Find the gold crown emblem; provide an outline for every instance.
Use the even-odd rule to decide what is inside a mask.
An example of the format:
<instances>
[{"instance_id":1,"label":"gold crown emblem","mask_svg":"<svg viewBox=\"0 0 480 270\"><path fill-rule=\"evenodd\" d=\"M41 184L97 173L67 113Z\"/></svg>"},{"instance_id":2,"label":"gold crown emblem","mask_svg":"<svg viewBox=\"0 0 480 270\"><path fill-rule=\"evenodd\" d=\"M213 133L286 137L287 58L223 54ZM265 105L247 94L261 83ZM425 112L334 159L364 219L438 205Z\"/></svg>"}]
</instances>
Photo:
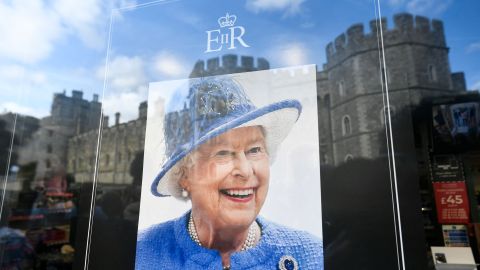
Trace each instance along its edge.
<instances>
[{"instance_id":1,"label":"gold crown emblem","mask_svg":"<svg viewBox=\"0 0 480 270\"><path fill-rule=\"evenodd\" d=\"M230 27L234 25L237 18L235 15L229 15L227 12L226 15L218 19L218 24L219 22L220 27Z\"/></svg>"}]
</instances>

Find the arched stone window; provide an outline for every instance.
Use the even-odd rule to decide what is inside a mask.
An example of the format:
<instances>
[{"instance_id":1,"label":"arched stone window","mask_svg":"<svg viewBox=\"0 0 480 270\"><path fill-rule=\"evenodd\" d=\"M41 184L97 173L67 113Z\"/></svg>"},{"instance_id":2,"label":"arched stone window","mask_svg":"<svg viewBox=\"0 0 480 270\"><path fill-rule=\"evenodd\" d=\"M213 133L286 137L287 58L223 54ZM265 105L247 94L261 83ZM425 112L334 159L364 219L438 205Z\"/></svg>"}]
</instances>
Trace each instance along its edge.
<instances>
[{"instance_id":1,"label":"arched stone window","mask_svg":"<svg viewBox=\"0 0 480 270\"><path fill-rule=\"evenodd\" d=\"M346 95L345 87L345 84L343 80L342 80L338 82L338 88L339 94L342 98L343 97Z\"/></svg>"},{"instance_id":2,"label":"arched stone window","mask_svg":"<svg viewBox=\"0 0 480 270\"><path fill-rule=\"evenodd\" d=\"M348 115L344 115L342 119L342 134L343 136L350 135L352 131L351 128L351 120L349 116Z\"/></svg>"},{"instance_id":3,"label":"arched stone window","mask_svg":"<svg viewBox=\"0 0 480 270\"><path fill-rule=\"evenodd\" d=\"M353 155L351 154L347 154L346 156L345 154L344 161L344 162L348 162L353 160Z\"/></svg>"},{"instance_id":4,"label":"arched stone window","mask_svg":"<svg viewBox=\"0 0 480 270\"><path fill-rule=\"evenodd\" d=\"M428 77L430 82L433 82L437 81L437 76L436 69L433 65L429 65L428 68Z\"/></svg>"}]
</instances>

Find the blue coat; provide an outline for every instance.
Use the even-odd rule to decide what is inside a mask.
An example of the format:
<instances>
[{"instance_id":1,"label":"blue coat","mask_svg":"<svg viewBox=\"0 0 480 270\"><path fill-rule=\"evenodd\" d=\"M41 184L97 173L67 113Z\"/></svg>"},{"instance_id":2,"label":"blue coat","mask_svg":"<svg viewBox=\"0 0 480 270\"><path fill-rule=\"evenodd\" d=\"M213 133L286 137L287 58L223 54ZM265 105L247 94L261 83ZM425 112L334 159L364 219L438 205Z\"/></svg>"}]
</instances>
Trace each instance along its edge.
<instances>
[{"instance_id":1,"label":"blue coat","mask_svg":"<svg viewBox=\"0 0 480 270\"><path fill-rule=\"evenodd\" d=\"M188 212L180 218L160 224L155 225L140 233L137 240L136 270L151 269L222 269L221 257L217 251L198 246L191 238L187 230L187 224L190 213ZM278 265L281 258L286 255L292 256L298 263L299 269L308 269L323 270L323 249L321 240L306 232L293 230L267 221L259 217L257 221L262 230L262 235L259 243L254 247L245 251L232 253L231 258L231 269L279 269Z\"/></svg>"}]
</instances>

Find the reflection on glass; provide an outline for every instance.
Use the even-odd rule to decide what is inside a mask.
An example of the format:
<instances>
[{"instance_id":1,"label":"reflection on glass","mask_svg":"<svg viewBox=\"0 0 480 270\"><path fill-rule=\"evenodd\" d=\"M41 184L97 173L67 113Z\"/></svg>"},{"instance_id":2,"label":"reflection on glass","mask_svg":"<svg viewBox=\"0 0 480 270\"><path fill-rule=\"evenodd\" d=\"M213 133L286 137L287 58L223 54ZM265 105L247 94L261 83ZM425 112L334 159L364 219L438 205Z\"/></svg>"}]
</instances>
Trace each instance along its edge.
<instances>
[{"instance_id":1,"label":"reflection on glass","mask_svg":"<svg viewBox=\"0 0 480 270\"><path fill-rule=\"evenodd\" d=\"M153 81L261 70L310 63L318 64L317 77L320 155L322 180L324 235L326 269L348 268L390 269L399 259L399 239L394 227L401 220L406 266L427 265L427 246L447 246L443 226L468 225L468 244L478 261L480 181L479 136L479 93L470 90L479 88L478 65L475 61L480 51L476 20L477 3L458 1L382 1L382 13L388 17L370 21L375 15L372 3L364 4L343 1L327 4L316 1L284 1L284 5L250 1L213 5L192 1L166 1L169 5L148 5L144 8L117 10L114 17L106 96L99 98L105 72L103 42L111 8L122 4L99 5L95 0L83 7L74 6L75 14L90 14L77 22L68 5L28 5L0 4L0 11L7 10L4 25L14 25L16 21L31 22L33 33L1 33L6 46L0 47L0 97L0 174L2 178L1 267L84 269L88 234L92 238L88 264L92 268L133 268L134 260L147 111L147 81ZM239 26L234 29L235 50L214 42L216 32L205 32ZM395 212L393 206L397 196L392 190L393 157L396 167L400 213ZM216 19L227 16L236 15L235 23L219 25ZM429 262L443 261L441 254L428 257ZM21 17L23 9L39 16ZM448 190L447 182L455 182L455 190ZM12 94L25 93L22 101ZM118 260L104 259L117 253ZM96 172L98 186L91 185ZM191 29L191 34L182 34L183 29ZM84 90L60 91L64 88ZM348 27L352 22L365 22ZM22 246L13 252L12 246Z\"/></svg>"}]
</instances>

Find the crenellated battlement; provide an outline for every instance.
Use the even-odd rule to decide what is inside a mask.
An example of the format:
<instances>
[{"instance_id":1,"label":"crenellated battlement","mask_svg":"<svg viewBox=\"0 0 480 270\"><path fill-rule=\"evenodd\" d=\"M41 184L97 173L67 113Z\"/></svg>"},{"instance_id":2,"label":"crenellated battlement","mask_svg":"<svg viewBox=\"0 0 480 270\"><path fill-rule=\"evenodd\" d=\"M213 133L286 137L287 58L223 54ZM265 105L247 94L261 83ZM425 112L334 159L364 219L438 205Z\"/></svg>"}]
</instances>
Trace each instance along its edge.
<instances>
[{"instance_id":1,"label":"crenellated battlement","mask_svg":"<svg viewBox=\"0 0 480 270\"><path fill-rule=\"evenodd\" d=\"M264 58L257 58L255 63L254 57L248 56L241 56L240 59L237 55L231 54L221 56L209 59L207 61L201 60L197 61L190 75L191 78L197 77L210 76L224 74L244 72L261 70L265 70L270 68L269 62Z\"/></svg>"},{"instance_id":2,"label":"crenellated battlement","mask_svg":"<svg viewBox=\"0 0 480 270\"><path fill-rule=\"evenodd\" d=\"M388 22L386 18L382 18L379 20L373 20L369 22L370 32L365 34L364 24L355 24L348 28L346 32L339 35L334 41L329 43L326 48L327 62L326 69L342 61L346 58L352 55L360 52L378 48L377 31L379 36L380 25L383 35L384 46L390 46L405 43L412 43L423 44L429 46L442 47L446 47L443 25L442 21L436 20L431 20L422 16L416 16L406 13L395 14L393 21L394 24L392 29L388 29Z\"/></svg>"}]
</instances>

